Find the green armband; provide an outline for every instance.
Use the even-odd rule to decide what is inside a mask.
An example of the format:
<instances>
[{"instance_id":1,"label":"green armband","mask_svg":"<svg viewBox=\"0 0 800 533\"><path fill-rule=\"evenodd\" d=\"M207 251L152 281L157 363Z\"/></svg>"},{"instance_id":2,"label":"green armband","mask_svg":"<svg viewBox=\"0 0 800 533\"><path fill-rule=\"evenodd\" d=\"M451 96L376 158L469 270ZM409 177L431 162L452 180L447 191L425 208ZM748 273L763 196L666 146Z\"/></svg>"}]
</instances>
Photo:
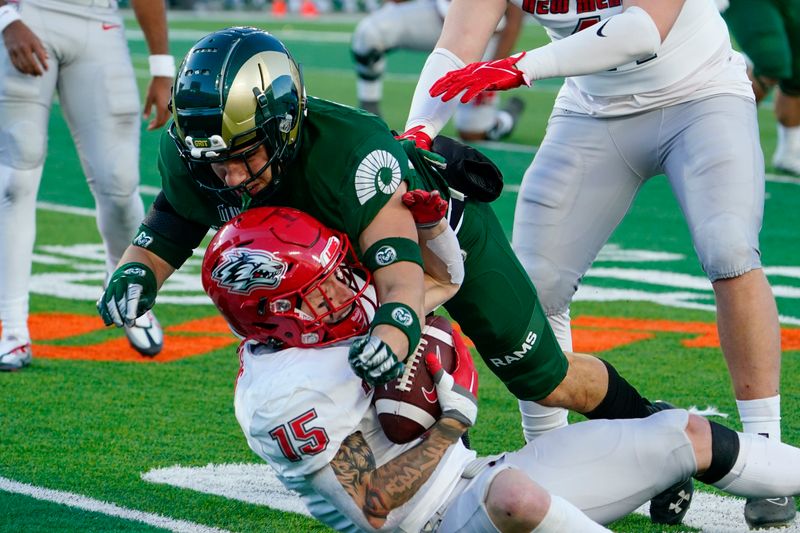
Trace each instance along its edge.
<instances>
[{"instance_id":1,"label":"green armband","mask_svg":"<svg viewBox=\"0 0 800 533\"><path fill-rule=\"evenodd\" d=\"M170 239L153 230L142 223L139 228L136 235L132 241L133 245L146 249L164 260L171 266L176 269L180 268L185 261L192 255L193 251L190 247L181 246Z\"/></svg>"},{"instance_id":2,"label":"green armband","mask_svg":"<svg viewBox=\"0 0 800 533\"><path fill-rule=\"evenodd\" d=\"M405 304L397 302L391 302L382 305L378 308L372 321L370 329L372 331L377 325L384 324L393 326L401 330L408 338L409 348L409 355L416 349L421 337L421 326L416 313L411 307Z\"/></svg>"},{"instance_id":3,"label":"green armband","mask_svg":"<svg viewBox=\"0 0 800 533\"><path fill-rule=\"evenodd\" d=\"M412 262L418 264L421 268L423 264L421 252L418 243L410 239L398 237L391 237L379 240L369 247L363 255L362 260L364 265L370 272L374 272L379 269L400 262Z\"/></svg>"}]
</instances>

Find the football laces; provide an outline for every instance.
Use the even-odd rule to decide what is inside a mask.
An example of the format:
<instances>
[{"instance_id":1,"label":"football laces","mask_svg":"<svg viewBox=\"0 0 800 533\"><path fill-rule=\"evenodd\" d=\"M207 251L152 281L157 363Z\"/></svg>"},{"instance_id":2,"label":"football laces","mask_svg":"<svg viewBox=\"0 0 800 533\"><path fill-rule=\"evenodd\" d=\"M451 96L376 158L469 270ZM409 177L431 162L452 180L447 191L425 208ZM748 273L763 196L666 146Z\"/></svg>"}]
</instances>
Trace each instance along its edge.
<instances>
[{"instance_id":1,"label":"football laces","mask_svg":"<svg viewBox=\"0 0 800 533\"><path fill-rule=\"evenodd\" d=\"M410 392L412 389L412 385L422 360L422 356L428 344L427 339L421 338L416 350L409 356L405 363L405 369L395 386L396 390L404 392ZM437 356L439 355L437 346Z\"/></svg>"}]
</instances>

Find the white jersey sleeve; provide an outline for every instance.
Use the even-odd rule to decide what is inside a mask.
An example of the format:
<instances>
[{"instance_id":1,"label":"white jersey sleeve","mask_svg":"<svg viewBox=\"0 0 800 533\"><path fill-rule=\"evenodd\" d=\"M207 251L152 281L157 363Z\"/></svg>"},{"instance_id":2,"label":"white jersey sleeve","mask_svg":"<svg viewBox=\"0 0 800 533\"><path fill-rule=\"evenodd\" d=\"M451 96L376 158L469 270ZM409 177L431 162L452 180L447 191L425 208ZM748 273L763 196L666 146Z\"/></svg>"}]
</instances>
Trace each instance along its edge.
<instances>
[{"instance_id":1,"label":"white jersey sleeve","mask_svg":"<svg viewBox=\"0 0 800 533\"><path fill-rule=\"evenodd\" d=\"M728 31L712 0L686 0L674 25L654 55L607 70L567 78L555 106L598 116L618 116L717 94L733 94L753 98L741 55L732 50ZM551 39L557 41L595 25L602 31L602 22L623 11L622 0L514 0L523 10L528 12L545 27Z\"/></svg>"},{"instance_id":2,"label":"white jersey sleeve","mask_svg":"<svg viewBox=\"0 0 800 533\"><path fill-rule=\"evenodd\" d=\"M326 466L338 451L343 440L351 434L371 408L372 393L351 370L347 363L347 346L342 346L318 349L290 349L275 351L253 343L245 343L240 351L241 367L235 394L235 412L250 447L257 454L272 465L282 478L303 477Z\"/></svg>"}]
</instances>

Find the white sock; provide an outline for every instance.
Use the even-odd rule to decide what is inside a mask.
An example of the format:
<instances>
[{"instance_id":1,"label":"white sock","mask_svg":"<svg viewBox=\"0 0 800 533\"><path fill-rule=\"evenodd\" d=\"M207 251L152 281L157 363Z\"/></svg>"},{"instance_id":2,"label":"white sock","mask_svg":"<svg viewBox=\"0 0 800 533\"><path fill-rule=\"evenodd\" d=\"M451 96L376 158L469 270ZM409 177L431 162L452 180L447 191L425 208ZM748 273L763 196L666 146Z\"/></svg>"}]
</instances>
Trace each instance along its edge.
<instances>
[{"instance_id":1,"label":"white sock","mask_svg":"<svg viewBox=\"0 0 800 533\"><path fill-rule=\"evenodd\" d=\"M599 524L593 521L579 509L566 500L558 496L551 494L551 504L545 516L536 528L534 528L533 533L543 533L584 532L588 533L599 532L609 532L610 530Z\"/></svg>"},{"instance_id":2,"label":"white sock","mask_svg":"<svg viewBox=\"0 0 800 533\"><path fill-rule=\"evenodd\" d=\"M713 485L734 495L753 497L777 497L789 495L800 494L800 449L781 443L777 440L765 438L760 435L738 432L740 449L736 462L730 472Z\"/></svg>"},{"instance_id":3,"label":"white sock","mask_svg":"<svg viewBox=\"0 0 800 533\"><path fill-rule=\"evenodd\" d=\"M551 407L545 407L535 402L529 401L519 400L519 407L521 415L521 421L524 437L526 442L530 442L539 436L551 430L566 426L568 423L568 412L565 408Z\"/></svg>"},{"instance_id":4,"label":"white sock","mask_svg":"<svg viewBox=\"0 0 800 533\"><path fill-rule=\"evenodd\" d=\"M788 127L778 124L777 129L778 135L775 155L779 154L784 157L790 154L796 154L800 155L800 126L794 127Z\"/></svg>"},{"instance_id":5,"label":"white sock","mask_svg":"<svg viewBox=\"0 0 800 533\"><path fill-rule=\"evenodd\" d=\"M0 301L0 324L2 324L2 334L0 338L5 339L10 337L14 337L19 340L26 341L30 341L30 336L27 323L28 319L29 300L28 296L16 299Z\"/></svg>"},{"instance_id":6,"label":"white sock","mask_svg":"<svg viewBox=\"0 0 800 533\"><path fill-rule=\"evenodd\" d=\"M562 313L549 315L547 317L562 350L566 352L573 352L573 346L570 322L571 322L569 309L568 309Z\"/></svg>"},{"instance_id":7,"label":"white sock","mask_svg":"<svg viewBox=\"0 0 800 533\"><path fill-rule=\"evenodd\" d=\"M744 433L757 433L777 441L781 441L780 414L780 394L772 397L752 400L736 400L736 402L743 428Z\"/></svg>"}]
</instances>

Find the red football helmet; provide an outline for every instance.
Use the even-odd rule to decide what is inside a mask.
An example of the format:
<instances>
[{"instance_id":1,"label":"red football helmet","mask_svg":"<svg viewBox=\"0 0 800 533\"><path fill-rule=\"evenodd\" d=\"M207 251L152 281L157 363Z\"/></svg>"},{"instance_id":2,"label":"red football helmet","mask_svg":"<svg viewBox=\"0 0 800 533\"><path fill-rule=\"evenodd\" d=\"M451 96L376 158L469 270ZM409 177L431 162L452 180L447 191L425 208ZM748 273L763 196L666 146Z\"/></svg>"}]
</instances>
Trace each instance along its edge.
<instances>
[{"instance_id":1,"label":"red football helmet","mask_svg":"<svg viewBox=\"0 0 800 533\"><path fill-rule=\"evenodd\" d=\"M364 293L370 288L371 276L356 259L346 235L331 230L309 215L294 209L283 207L261 207L245 211L224 225L209 244L204 257L202 269L202 286L235 332L246 338L287 347L321 346L365 333L377 304ZM336 297L329 295L331 287L335 288Z\"/></svg>"}]
</instances>

